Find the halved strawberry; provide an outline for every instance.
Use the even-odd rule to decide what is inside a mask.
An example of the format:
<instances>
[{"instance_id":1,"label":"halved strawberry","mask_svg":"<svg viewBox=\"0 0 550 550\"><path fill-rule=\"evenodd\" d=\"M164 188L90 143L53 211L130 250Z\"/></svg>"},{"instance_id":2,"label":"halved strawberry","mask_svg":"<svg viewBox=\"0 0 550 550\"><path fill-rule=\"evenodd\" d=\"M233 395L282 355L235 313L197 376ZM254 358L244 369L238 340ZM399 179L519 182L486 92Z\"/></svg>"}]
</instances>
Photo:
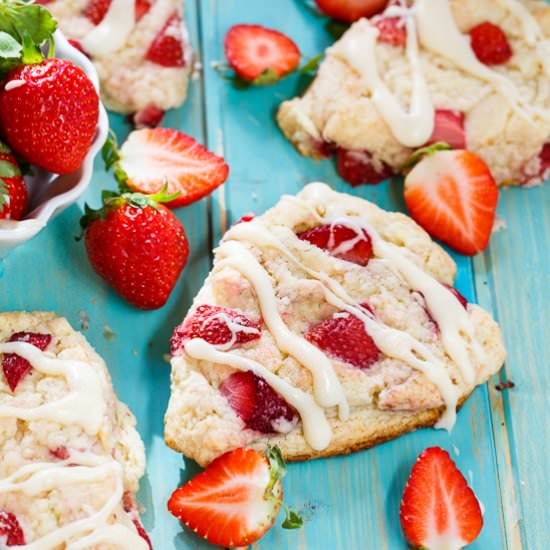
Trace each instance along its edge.
<instances>
[{"instance_id":1,"label":"halved strawberry","mask_svg":"<svg viewBox=\"0 0 550 550\"><path fill-rule=\"evenodd\" d=\"M5 537L5 543L8 547L15 546L21 546L26 544L24 533L16 517L13 513L2 510L0 510L0 539Z\"/></svg>"},{"instance_id":2,"label":"halved strawberry","mask_svg":"<svg viewBox=\"0 0 550 550\"><path fill-rule=\"evenodd\" d=\"M478 60L485 64L489 65L506 63L512 57L513 53L511 47L505 34L500 27L487 21L474 26L470 31L471 46Z\"/></svg>"},{"instance_id":3,"label":"halved strawberry","mask_svg":"<svg viewBox=\"0 0 550 550\"><path fill-rule=\"evenodd\" d=\"M408 542L415 548L458 550L474 541L482 529L483 519L479 503L471 488L446 451L438 447L431 447L421 453L414 466L404 491L400 509L401 526Z\"/></svg>"},{"instance_id":4,"label":"halved strawberry","mask_svg":"<svg viewBox=\"0 0 550 550\"><path fill-rule=\"evenodd\" d=\"M411 216L429 233L463 254L473 255L487 248L493 226L498 198L498 188L487 165L475 154L465 150L438 150L422 158L405 178L405 200Z\"/></svg>"},{"instance_id":5,"label":"halved strawberry","mask_svg":"<svg viewBox=\"0 0 550 550\"><path fill-rule=\"evenodd\" d=\"M302 240L305 240L338 258L363 266L367 265L369 261L373 256L372 242L370 237L365 230L358 234L356 230L347 226L338 223L322 225L300 233L296 236Z\"/></svg>"},{"instance_id":6,"label":"halved strawberry","mask_svg":"<svg viewBox=\"0 0 550 550\"><path fill-rule=\"evenodd\" d=\"M337 151L337 171L342 178L353 186L364 184L376 184L387 179L393 175L393 170L387 165L381 161L376 165L373 161L372 156L369 152L360 150L348 150L340 148Z\"/></svg>"},{"instance_id":7,"label":"halved strawberry","mask_svg":"<svg viewBox=\"0 0 550 550\"><path fill-rule=\"evenodd\" d=\"M428 144L443 142L455 149L466 149L466 136L464 126L464 112L444 109L437 109L435 112L434 129Z\"/></svg>"},{"instance_id":8,"label":"halved strawberry","mask_svg":"<svg viewBox=\"0 0 550 550\"><path fill-rule=\"evenodd\" d=\"M304 335L305 339L311 342L331 356L361 369L367 369L380 359L380 352L373 340L367 332L363 321L348 312L339 312L332 317L314 326ZM371 311L369 304L361 304L365 308Z\"/></svg>"},{"instance_id":9,"label":"halved strawberry","mask_svg":"<svg viewBox=\"0 0 550 550\"><path fill-rule=\"evenodd\" d=\"M86 17L95 25L99 25L105 16L110 7L112 0L91 0L84 9L82 13ZM136 0L135 5L135 20L138 21L148 12L151 6L150 2L147 0Z\"/></svg>"},{"instance_id":10,"label":"halved strawberry","mask_svg":"<svg viewBox=\"0 0 550 550\"><path fill-rule=\"evenodd\" d=\"M179 196L167 204L171 207L176 207L186 205L196 201L207 195L227 179L229 168L224 159L209 151L191 137L175 130L166 128L133 130L120 150L119 165L128 177L126 183L132 190L148 194L160 193L166 183L168 194L179 192Z\"/></svg>"},{"instance_id":11,"label":"halved strawberry","mask_svg":"<svg viewBox=\"0 0 550 550\"><path fill-rule=\"evenodd\" d=\"M292 71L297 67L300 61L300 51L294 42L281 32L258 25L246 24L240 24L230 28L225 37L224 44L224 51L229 64L242 79L249 81L253 81L268 71L272 71L277 79Z\"/></svg>"},{"instance_id":12,"label":"halved strawberry","mask_svg":"<svg viewBox=\"0 0 550 550\"><path fill-rule=\"evenodd\" d=\"M295 424L297 417L295 409L291 406L261 378L249 371L247 372L235 372L225 379L220 386L219 390L227 399L232 408L245 423L247 428L267 434L289 430L285 429Z\"/></svg>"},{"instance_id":13,"label":"halved strawberry","mask_svg":"<svg viewBox=\"0 0 550 550\"><path fill-rule=\"evenodd\" d=\"M154 39L146 53L145 58L152 62L165 67L185 67L185 62L184 49L185 45L181 18L178 13L173 13L167 20L165 24Z\"/></svg>"},{"instance_id":14,"label":"halved strawberry","mask_svg":"<svg viewBox=\"0 0 550 550\"><path fill-rule=\"evenodd\" d=\"M281 478L286 471L278 450L272 449L268 457L256 450L240 448L223 454L216 459L202 472L174 492L168 502L168 510L196 534L206 539L209 543L228 548L247 546L257 541L272 527L281 506L283 494Z\"/></svg>"},{"instance_id":15,"label":"halved strawberry","mask_svg":"<svg viewBox=\"0 0 550 550\"><path fill-rule=\"evenodd\" d=\"M14 392L21 379L25 376L32 370L31 364L25 359L13 353L6 353L3 358L2 365L3 371L7 382L11 390ZM52 338L50 334L26 332L16 332L9 338L8 342L24 342L32 345L43 351L46 349L51 342Z\"/></svg>"},{"instance_id":16,"label":"halved strawberry","mask_svg":"<svg viewBox=\"0 0 550 550\"><path fill-rule=\"evenodd\" d=\"M213 345L223 345L232 342L233 346L246 343L261 338L261 327L260 323L252 321L239 311L225 307L203 304L196 309L191 316L175 329L171 339L171 351L173 355L179 352L187 341L194 338L201 338Z\"/></svg>"},{"instance_id":17,"label":"halved strawberry","mask_svg":"<svg viewBox=\"0 0 550 550\"><path fill-rule=\"evenodd\" d=\"M406 45L407 37L407 32L404 18L399 17L377 17L372 22L377 28L379 32L377 40L384 43L397 47L402 47Z\"/></svg>"},{"instance_id":18,"label":"halved strawberry","mask_svg":"<svg viewBox=\"0 0 550 550\"><path fill-rule=\"evenodd\" d=\"M320 10L327 15L339 20L350 23L364 17L370 17L378 13L383 11L388 3L388 0L315 0Z\"/></svg>"}]
</instances>

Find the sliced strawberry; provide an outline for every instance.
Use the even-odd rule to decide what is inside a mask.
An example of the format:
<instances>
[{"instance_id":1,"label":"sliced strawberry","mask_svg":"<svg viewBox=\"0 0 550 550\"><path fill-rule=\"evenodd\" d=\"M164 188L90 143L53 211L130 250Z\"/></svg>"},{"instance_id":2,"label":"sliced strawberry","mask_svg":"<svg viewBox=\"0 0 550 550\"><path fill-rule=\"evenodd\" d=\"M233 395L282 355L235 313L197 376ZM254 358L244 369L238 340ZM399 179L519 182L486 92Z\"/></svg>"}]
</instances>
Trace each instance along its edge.
<instances>
[{"instance_id":1,"label":"sliced strawberry","mask_svg":"<svg viewBox=\"0 0 550 550\"><path fill-rule=\"evenodd\" d=\"M331 255L336 257L365 267L373 256L372 242L370 237L364 229L359 235L356 230L350 227L338 223L334 223L316 227L298 234L298 238L308 241L313 245L326 251Z\"/></svg>"},{"instance_id":2,"label":"sliced strawberry","mask_svg":"<svg viewBox=\"0 0 550 550\"><path fill-rule=\"evenodd\" d=\"M66 460L70 457L70 453L66 446L61 446L49 450L49 454L53 457L59 460Z\"/></svg>"},{"instance_id":3,"label":"sliced strawberry","mask_svg":"<svg viewBox=\"0 0 550 550\"><path fill-rule=\"evenodd\" d=\"M168 194L179 192L180 196L168 204L171 208L186 205L196 201L207 195L224 182L228 178L229 168L223 158L212 153L192 138L176 130L164 128L133 130L120 150L120 166L128 177L127 184L132 190L148 194L159 193L166 183Z\"/></svg>"},{"instance_id":4,"label":"sliced strawberry","mask_svg":"<svg viewBox=\"0 0 550 550\"><path fill-rule=\"evenodd\" d=\"M159 126L166 112L152 104L151 104L129 117L136 129L147 128L155 128Z\"/></svg>"},{"instance_id":5,"label":"sliced strawberry","mask_svg":"<svg viewBox=\"0 0 550 550\"><path fill-rule=\"evenodd\" d=\"M149 550L153 550L153 547L150 539L147 533L142 525L138 519L134 518L133 517L132 521L134 524L139 535L140 536L144 539L147 544L149 548Z\"/></svg>"},{"instance_id":6,"label":"sliced strawberry","mask_svg":"<svg viewBox=\"0 0 550 550\"><path fill-rule=\"evenodd\" d=\"M458 549L471 543L478 537L483 525L483 518L478 500L447 452L437 446L425 450L421 453L414 466L404 491L400 511L401 525L406 538L413 548L434 548Z\"/></svg>"},{"instance_id":7,"label":"sliced strawberry","mask_svg":"<svg viewBox=\"0 0 550 550\"><path fill-rule=\"evenodd\" d=\"M348 312L339 312L332 317L312 327L305 335L306 340L310 341L330 356L362 369L367 369L380 359L380 352L375 343L367 332L363 321ZM367 303L362 305L365 309L371 310Z\"/></svg>"},{"instance_id":8,"label":"sliced strawberry","mask_svg":"<svg viewBox=\"0 0 550 550\"><path fill-rule=\"evenodd\" d=\"M273 524L281 506L282 500L282 486L280 478L284 473L284 465L279 464L280 458L271 459L272 451L269 458L254 449L236 449L222 455L216 459L203 471L173 493L168 503L168 510L194 532L212 544L232 548L246 546L259 540Z\"/></svg>"},{"instance_id":9,"label":"sliced strawberry","mask_svg":"<svg viewBox=\"0 0 550 550\"><path fill-rule=\"evenodd\" d=\"M163 27L154 39L146 53L145 58L150 61L164 67L185 67L184 46L185 48L182 22L181 18L177 13L173 13L168 19Z\"/></svg>"},{"instance_id":10,"label":"sliced strawberry","mask_svg":"<svg viewBox=\"0 0 550 550\"><path fill-rule=\"evenodd\" d=\"M14 391L19 383L32 369L31 364L25 359L13 353L6 353L3 358L2 365L6 380L11 390ZM51 342L52 338L50 334L23 332L13 333L8 342L24 342L32 345L43 351L46 349Z\"/></svg>"},{"instance_id":11,"label":"sliced strawberry","mask_svg":"<svg viewBox=\"0 0 550 550\"><path fill-rule=\"evenodd\" d=\"M105 16L110 7L112 0L91 0L83 11L83 15L89 19L94 25L99 25ZM138 21L150 10L151 5L148 0L136 0L135 5L135 20ZM54 0L47 0L52 1Z\"/></svg>"},{"instance_id":12,"label":"sliced strawberry","mask_svg":"<svg viewBox=\"0 0 550 550\"><path fill-rule=\"evenodd\" d=\"M254 81L266 71L271 70L279 78L292 71L297 67L300 61L300 51L294 42L281 32L258 25L242 24L231 27L225 36L224 49L226 57L230 65L240 77L248 81Z\"/></svg>"},{"instance_id":13,"label":"sliced strawberry","mask_svg":"<svg viewBox=\"0 0 550 550\"><path fill-rule=\"evenodd\" d=\"M388 0L315 0L320 10L325 14L339 20L350 23L364 17L370 17L383 11L388 4Z\"/></svg>"},{"instance_id":14,"label":"sliced strawberry","mask_svg":"<svg viewBox=\"0 0 550 550\"><path fill-rule=\"evenodd\" d=\"M442 109L435 110L434 130L428 144L440 142L446 143L455 149L466 149L466 136L464 126L464 112Z\"/></svg>"},{"instance_id":15,"label":"sliced strawberry","mask_svg":"<svg viewBox=\"0 0 550 550\"><path fill-rule=\"evenodd\" d=\"M15 546L21 546L26 544L24 533L16 517L13 513L2 510L0 510L0 539L5 538L5 543L8 547Z\"/></svg>"},{"instance_id":16,"label":"sliced strawberry","mask_svg":"<svg viewBox=\"0 0 550 550\"><path fill-rule=\"evenodd\" d=\"M498 64L504 64L512 57L513 53L507 37L500 27L489 22L484 22L473 27L470 31L471 46L478 60L485 64L491 65Z\"/></svg>"},{"instance_id":17,"label":"sliced strawberry","mask_svg":"<svg viewBox=\"0 0 550 550\"><path fill-rule=\"evenodd\" d=\"M405 200L411 216L429 233L463 254L473 255L487 248L493 226L498 198L498 188L487 165L476 155L466 150L444 151L440 150L422 158L405 178Z\"/></svg>"},{"instance_id":18,"label":"sliced strawberry","mask_svg":"<svg viewBox=\"0 0 550 550\"><path fill-rule=\"evenodd\" d=\"M194 338L201 338L213 345L223 345L232 342L232 346L244 344L261 337L261 327L260 323L252 321L239 311L225 307L203 304L196 309L191 316L175 329L171 339L171 351L173 355L179 352L187 341Z\"/></svg>"},{"instance_id":19,"label":"sliced strawberry","mask_svg":"<svg viewBox=\"0 0 550 550\"><path fill-rule=\"evenodd\" d=\"M369 152L357 150L348 150L340 148L337 151L337 170L340 176L354 187L363 184L376 184L387 179L393 175L393 171L389 166L382 162L377 166L373 161L372 156Z\"/></svg>"},{"instance_id":20,"label":"sliced strawberry","mask_svg":"<svg viewBox=\"0 0 550 550\"><path fill-rule=\"evenodd\" d=\"M402 47L406 45L407 37L407 32L404 19L400 17L378 17L373 20L373 23L377 28L379 32L378 41L384 43L397 47Z\"/></svg>"},{"instance_id":21,"label":"sliced strawberry","mask_svg":"<svg viewBox=\"0 0 550 550\"><path fill-rule=\"evenodd\" d=\"M234 373L224 380L220 386L220 393L225 396L233 409L245 423L247 428L267 434L283 431L288 431L283 428L295 423L297 419L297 414L294 408L290 405L261 378L250 372L251 371Z\"/></svg>"}]
</instances>

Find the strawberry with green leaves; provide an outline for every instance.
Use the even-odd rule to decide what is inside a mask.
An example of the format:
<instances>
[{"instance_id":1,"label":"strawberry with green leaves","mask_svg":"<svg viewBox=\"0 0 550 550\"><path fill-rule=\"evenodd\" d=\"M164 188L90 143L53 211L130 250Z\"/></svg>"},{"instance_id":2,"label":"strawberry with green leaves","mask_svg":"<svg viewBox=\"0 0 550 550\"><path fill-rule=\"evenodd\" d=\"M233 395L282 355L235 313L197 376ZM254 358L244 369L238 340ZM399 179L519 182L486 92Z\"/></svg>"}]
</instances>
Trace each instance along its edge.
<instances>
[{"instance_id":1,"label":"strawberry with green leaves","mask_svg":"<svg viewBox=\"0 0 550 550\"><path fill-rule=\"evenodd\" d=\"M116 193L105 191L103 195L103 206L96 211L86 206L85 214L81 220L86 248L91 265L98 274L124 298L131 304L141 309L156 309L162 307L168 299L186 263L190 251L184 228L170 210L160 203L173 200L175 195L166 195L163 191L156 195L148 196L137 193Z\"/></svg>"},{"instance_id":2,"label":"strawberry with green leaves","mask_svg":"<svg viewBox=\"0 0 550 550\"><path fill-rule=\"evenodd\" d=\"M168 510L190 529L210 543L227 548L247 546L256 542L273 526L283 501L282 478L286 472L286 466L278 449L273 447L266 455L256 450L239 448L228 452L215 459L207 468L174 492L168 502ZM290 529L302 527L303 520L294 512L287 510L287 515L282 527Z\"/></svg>"},{"instance_id":3,"label":"strawberry with green leaves","mask_svg":"<svg viewBox=\"0 0 550 550\"><path fill-rule=\"evenodd\" d=\"M10 149L0 141L0 219L5 219L20 220L23 216L27 208L28 200L28 195L26 186L21 171L17 162Z\"/></svg>"}]
</instances>

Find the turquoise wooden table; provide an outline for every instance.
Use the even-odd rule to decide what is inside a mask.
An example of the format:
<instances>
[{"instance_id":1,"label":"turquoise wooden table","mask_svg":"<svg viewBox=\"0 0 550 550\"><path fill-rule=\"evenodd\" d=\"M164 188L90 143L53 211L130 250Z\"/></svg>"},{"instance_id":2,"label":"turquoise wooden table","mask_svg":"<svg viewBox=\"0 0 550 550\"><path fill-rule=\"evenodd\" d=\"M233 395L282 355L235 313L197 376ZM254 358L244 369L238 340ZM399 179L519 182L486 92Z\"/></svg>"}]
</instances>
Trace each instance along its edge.
<instances>
[{"instance_id":1,"label":"turquoise wooden table","mask_svg":"<svg viewBox=\"0 0 550 550\"><path fill-rule=\"evenodd\" d=\"M320 19L312 15L301 0L261 2L254 0L186 0L186 14L192 41L205 70L191 85L189 99L182 109L169 113L163 124L185 131L226 157L232 171L226 186L210 198L176 212L188 231L192 249L190 260L168 304L158 312L140 312L127 305L100 281L90 268L82 245L74 240L84 201L97 205L100 189L113 185L98 161L93 181L84 199L63 213L33 241L15 251L2 263L2 310L54 310L79 327L108 362L119 396L132 407L147 448L148 470L141 489L145 525L157 550L205 549L209 546L181 528L167 512L165 504L174 487L197 471L197 466L169 450L163 443L163 417L169 394L169 366L164 358L172 328L182 319L210 267L211 251L228 225L248 211L261 212L276 202L282 193L295 193L308 181L323 180L340 190L360 195L386 208L404 210L400 181L352 189L338 178L331 161L317 162L300 157L281 135L273 119L278 103L302 90L305 78L295 74L273 87L240 91L219 77L211 64L223 59L223 35L232 24L244 22L262 23L284 31L297 42L306 59L320 52L332 41ZM550 340L546 333L550 323L550 185L528 190L514 189L501 192L499 214L508 226L494 235L488 252L472 260L455 255L459 268L457 286L468 298L491 310L503 327L509 358L499 376L476 390L459 415L454 432L424 430L351 456L291 465L284 485L288 505L302 512L307 522L301 531L286 531L276 526L256 547L263 549L296 549L397 550L407 548L399 529L399 501L408 474L417 455L427 446L440 445L450 452L483 503L485 525L472 550L542 550L550 548L550 439L548 435L548 388L550 384ZM111 122L121 141L129 130L122 117L111 116ZM499 393L494 385L510 378L516 388Z\"/></svg>"}]
</instances>

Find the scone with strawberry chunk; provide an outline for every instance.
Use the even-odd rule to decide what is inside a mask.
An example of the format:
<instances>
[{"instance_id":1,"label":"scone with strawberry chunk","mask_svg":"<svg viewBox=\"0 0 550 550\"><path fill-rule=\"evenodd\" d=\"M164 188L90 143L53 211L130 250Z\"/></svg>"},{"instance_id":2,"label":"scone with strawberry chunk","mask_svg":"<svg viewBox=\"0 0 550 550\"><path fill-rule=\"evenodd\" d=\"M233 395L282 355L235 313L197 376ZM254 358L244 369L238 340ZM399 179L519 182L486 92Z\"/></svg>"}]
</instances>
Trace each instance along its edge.
<instances>
[{"instance_id":1,"label":"scone with strawberry chunk","mask_svg":"<svg viewBox=\"0 0 550 550\"><path fill-rule=\"evenodd\" d=\"M226 234L215 254L214 267L184 321L172 336L172 393L165 421L166 443L203 465L230 449L245 446L261 449L278 444L287 460L299 460L351 452L391 439L416 428L435 425L450 429L455 421L456 411L475 387L501 368L505 354L500 330L487 312L468 302L452 287L456 268L453 260L413 221L403 214L386 212L364 200L335 192L321 182L307 185L297 196L284 196L276 206L260 217L249 217L233 226Z\"/></svg>"},{"instance_id":2,"label":"scone with strawberry chunk","mask_svg":"<svg viewBox=\"0 0 550 550\"><path fill-rule=\"evenodd\" d=\"M392 2L382 14L359 20L327 51L316 78L303 97L285 101L278 111L278 122L285 135L303 155L320 158L335 154L340 175L352 184L374 183L400 172L413 151L432 142L443 141L454 147L473 151L487 163L498 184L532 184L541 182L549 175L550 109L550 6L542 0L415 0L410 2Z\"/></svg>"},{"instance_id":3,"label":"scone with strawberry chunk","mask_svg":"<svg viewBox=\"0 0 550 550\"><path fill-rule=\"evenodd\" d=\"M140 522L135 496L145 467L144 446L136 430L134 416L115 396L106 365L80 333L74 331L66 320L49 313L13 313L0 313L0 509L0 546L43 548L119 548L129 550L151 550L150 542Z\"/></svg>"},{"instance_id":4,"label":"scone with strawberry chunk","mask_svg":"<svg viewBox=\"0 0 550 550\"><path fill-rule=\"evenodd\" d=\"M183 17L182 3L177 0L53 0L44 3L57 20L61 29L68 38L91 58L95 65L101 81L102 98L109 109L126 114L135 113L138 125L153 126L160 122L164 111L180 106L186 97L189 74L192 68L192 50Z\"/></svg>"}]
</instances>

